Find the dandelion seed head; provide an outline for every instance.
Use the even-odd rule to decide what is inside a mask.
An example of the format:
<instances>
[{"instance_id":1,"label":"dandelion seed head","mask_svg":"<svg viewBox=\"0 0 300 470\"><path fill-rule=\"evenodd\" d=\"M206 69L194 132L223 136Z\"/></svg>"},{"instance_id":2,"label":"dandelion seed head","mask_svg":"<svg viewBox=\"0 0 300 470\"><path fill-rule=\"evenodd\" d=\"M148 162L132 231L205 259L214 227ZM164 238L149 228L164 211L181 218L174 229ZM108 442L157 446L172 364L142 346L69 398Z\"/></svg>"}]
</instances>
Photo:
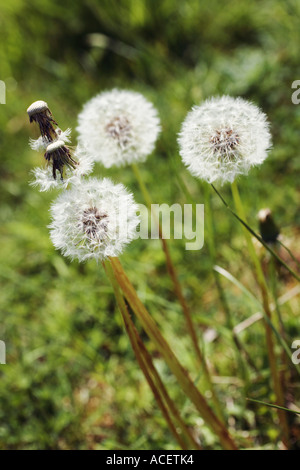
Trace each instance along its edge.
<instances>
[{"instance_id":1,"label":"dandelion seed head","mask_svg":"<svg viewBox=\"0 0 300 470\"><path fill-rule=\"evenodd\" d=\"M33 103L27 108L27 112L29 116L30 124L34 121L38 124L41 134L42 138L50 142L56 138L56 131L53 125L57 125L56 121L53 119L52 114L45 101L40 100Z\"/></svg>"},{"instance_id":2,"label":"dandelion seed head","mask_svg":"<svg viewBox=\"0 0 300 470\"><path fill-rule=\"evenodd\" d=\"M136 214L138 207L135 203L132 194L128 192L124 186L120 184L114 185L110 179L99 180L94 177L76 186L72 186L70 190L61 193L51 207L52 222L50 226L50 236L55 247L60 250L65 256L82 261L90 259L102 260L108 257L118 256L124 249L126 245L136 238L136 229L139 223L139 218Z\"/></svg>"},{"instance_id":3,"label":"dandelion seed head","mask_svg":"<svg viewBox=\"0 0 300 470\"><path fill-rule=\"evenodd\" d=\"M195 106L188 114L182 125L178 140L181 156L183 161L193 175L210 183L218 180L222 183L231 182L240 174L247 174L251 167L261 164L267 157L271 144L271 136L269 130L269 125L265 114L255 105L243 99L225 96L209 99L199 106Z\"/></svg>"},{"instance_id":4,"label":"dandelion seed head","mask_svg":"<svg viewBox=\"0 0 300 470\"><path fill-rule=\"evenodd\" d=\"M108 214L104 212L100 212L96 207L91 207L83 211L82 217L81 221L82 227L86 234L91 238L97 239L99 241L103 241L106 235L108 228Z\"/></svg>"},{"instance_id":5,"label":"dandelion seed head","mask_svg":"<svg viewBox=\"0 0 300 470\"><path fill-rule=\"evenodd\" d=\"M122 148L126 148L126 145L130 142L132 128L128 120L125 116L116 116L106 125L105 129L107 133L112 139L116 140L117 144Z\"/></svg>"},{"instance_id":6,"label":"dandelion seed head","mask_svg":"<svg viewBox=\"0 0 300 470\"><path fill-rule=\"evenodd\" d=\"M64 172L65 168L75 169L77 165L77 161L74 159L72 154L70 150L64 143L64 141L58 140L53 142L47 146L46 151L44 155L45 159L52 165L52 170L53 178L56 179L56 172L58 171L61 176L61 180L63 180Z\"/></svg>"},{"instance_id":7,"label":"dandelion seed head","mask_svg":"<svg viewBox=\"0 0 300 470\"><path fill-rule=\"evenodd\" d=\"M145 160L149 154L153 151L156 140L160 131L160 121L156 110L153 105L140 94L132 91L114 89L99 94L86 103L78 117L78 125L77 130L79 134L79 142L86 148L88 153L97 161L101 162L107 169L114 165L121 166Z\"/></svg>"},{"instance_id":8,"label":"dandelion seed head","mask_svg":"<svg viewBox=\"0 0 300 470\"><path fill-rule=\"evenodd\" d=\"M239 143L239 137L237 133L233 129L227 128L222 128L220 129L216 129L215 133L211 136L211 141L213 148L214 153L222 158L223 157L233 158Z\"/></svg>"}]
</instances>

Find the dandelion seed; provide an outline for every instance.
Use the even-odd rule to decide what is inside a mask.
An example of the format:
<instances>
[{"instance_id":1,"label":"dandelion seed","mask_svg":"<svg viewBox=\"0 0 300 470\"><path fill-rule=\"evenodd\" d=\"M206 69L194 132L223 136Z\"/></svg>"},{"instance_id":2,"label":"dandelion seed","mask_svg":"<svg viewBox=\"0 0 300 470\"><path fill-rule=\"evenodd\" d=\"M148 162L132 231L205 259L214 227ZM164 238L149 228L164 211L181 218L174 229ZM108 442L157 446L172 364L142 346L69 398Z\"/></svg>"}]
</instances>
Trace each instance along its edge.
<instances>
[{"instance_id":1,"label":"dandelion seed","mask_svg":"<svg viewBox=\"0 0 300 470\"><path fill-rule=\"evenodd\" d=\"M91 208L84 210L81 219L80 224L82 224L82 228L89 238L97 240L102 242L106 236L108 228L108 214L104 212L100 212L96 207L91 207Z\"/></svg>"},{"instance_id":2,"label":"dandelion seed","mask_svg":"<svg viewBox=\"0 0 300 470\"><path fill-rule=\"evenodd\" d=\"M114 165L121 166L145 160L149 154L153 151L156 140L160 131L160 122L156 108L140 94L132 91L113 89L113 90L99 94L86 103L82 111L78 117L78 125L77 130L79 134L79 142L86 148L88 153L97 161L101 162L107 169Z\"/></svg>"},{"instance_id":3,"label":"dandelion seed","mask_svg":"<svg viewBox=\"0 0 300 470\"><path fill-rule=\"evenodd\" d=\"M56 121L53 119L52 114L46 102L40 100L33 103L28 107L27 112L29 116L30 122L31 124L34 120L39 126L42 137L50 142L56 138L56 133L55 129L52 125L57 125Z\"/></svg>"},{"instance_id":4,"label":"dandelion seed","mask_svg":"<svg viewBox=\"0 0 300 470\"><path fill-rule=\"evenodd\" d=\"M192 174L197 177L211 183L215 181L226 182L233 182L237 175L247 174L251 167L262 163L267 157L271 142L271 136L269 130L269 125L265 114L253 104L243 99L224 96L220 98L213 98L206 101L200 106L194 107L183 122L181 131L178 140L182 159Z\"/></svg>"},{"instance_id":5,"label":"dandelion seed","mask_svg":"<svg viewBox=\"0 0 300 470\"><path fill-rule=\"evenodd\" d=\"M122 184L114 185L110 179L99 180L95 178L82 181L80 185L74 186L68 191L63 192L51 206L52 222L50 226L50 236L55 247L61 250L64 255L80 261L91 259L102 260L108 257L118 256L129 242L136 238L136 229L139 223L139 218L136 214L138 208L132 196Z\"/></svg>"}]
</instances>

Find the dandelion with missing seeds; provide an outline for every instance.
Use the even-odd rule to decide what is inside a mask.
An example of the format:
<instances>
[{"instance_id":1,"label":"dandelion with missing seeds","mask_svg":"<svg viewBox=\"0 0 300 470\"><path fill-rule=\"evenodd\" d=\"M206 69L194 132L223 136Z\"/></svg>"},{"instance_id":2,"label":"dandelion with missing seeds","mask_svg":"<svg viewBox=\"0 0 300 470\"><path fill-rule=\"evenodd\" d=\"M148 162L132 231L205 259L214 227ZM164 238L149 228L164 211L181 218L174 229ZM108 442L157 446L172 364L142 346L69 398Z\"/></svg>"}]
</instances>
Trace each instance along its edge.
<instances>
[{"instance_id":1,"label":"dandelion with missing seeds","mask_svg":"<svg viewBox=\"0 0 300 470\"><path fill-rule=\"evenodd\" d=\"M65 256L82 261L90 259L103 260L108 257L116 257L121 253L126 245L136 238L136 230L140 220L137 215L138 207L135 203L133 197L122 184L115 185L108 179L99 180L94 178L82 182L77 186L73 186L69 191L63 192L51 206L52 222L50 226L50 236L55 247L61 250Z\"/></svg>"},{"instance_id":2,"label":"dandelion with missing seeds","mask_svg":"<svg viewBox=\"0 0 300 470\"><path fill-rule=\"evenodd\" d=\"M190 111L182 125L178 140L180 148L180 154L183 161L193 175L210 183L217 181L222 183L233 182L238 175L247 174L251 167L261 164L267 157L271 142L271 136L269 130L269 125L265 114L255 105L241 98L234 98L227 96L206 100L202 105L196 106Z\"/></svg>"},{"instance_id":3,"label":"dandelion with missing seeds","mask_svg":"<svg viewBox=\"0 0 300 470\"><path fill-rule=\"evenodd\" d=\"M80 184L81 178L88 175L93 171L94 163L92 159L86 155L85 150L79 146L70 155L70 163L63 165L63 161L60 158L60 152L57 156L57 146L61 145L60 149L66 159L70 154L65 150L66 148L70 151L62 141L56 141L47 147L45 158L47 161L46 167L38 167L33 169L32 173L34 177L30 184L30 185L38 188L42 192L48 191L57 188L67 189L72 184ZM56 170L59 170L61 177L57 179L56 174ZM52 149L54 151L48 151Z\"/></svg>"},{"instance_id":4,"label":"dandelion with missing seeds","mask_svg":"<svg viewBox=\"0 0 300 470\"><path fill-rule=\"evenodd\" d=\"M39 124L41 135L38 139L30 139L29 144L32 149L38 151L43 151L46 163L46 167L37 167L32 172L35 178L29 183L33 186L38 187L41 192L49 190L58 187L66 188L71 184L79 183L81 178L89 174L93 169L93 159L87 156L83 148L79 145L73 152L68 145L70 141L71 129L63 131L58 127L55 130L54 125L58 126L54 120L46 102L40 100L33 103L27 110L30 117L30 122L36 121Z\"/></svg>"},{"instance_id":5,"label":"dandelion with missing seeds","mask_svg":"<svg viewBox=\"0 0 300 470\"><path fill-rule=\"evenodd\" d=\"M140 161L144 161L153 150L160 130L160 122L156 108L140 94L132 91L113 89L113 90L99 94L86 103L82 111L78 117L78 125L77 130L79 134L79 141L86 149L88 153L95 161L99 161L107 168L135 163Z\"/></svg>"},{"instance_id":6,"label":"dandelion with missing seeds","mask_svg":"<svg viewBox=\"0 0 300 470\"><path fill-rule=\"evenodd\" d=\"M30 122L31 124L34 120L39 126L42 137L50 142L56 137L56 133L54 125L58 125L57 124L53 117L48 105L45 101L39 100L33 103L27 108L27 112L29 116Z\"/></svg>"}]
</instances>

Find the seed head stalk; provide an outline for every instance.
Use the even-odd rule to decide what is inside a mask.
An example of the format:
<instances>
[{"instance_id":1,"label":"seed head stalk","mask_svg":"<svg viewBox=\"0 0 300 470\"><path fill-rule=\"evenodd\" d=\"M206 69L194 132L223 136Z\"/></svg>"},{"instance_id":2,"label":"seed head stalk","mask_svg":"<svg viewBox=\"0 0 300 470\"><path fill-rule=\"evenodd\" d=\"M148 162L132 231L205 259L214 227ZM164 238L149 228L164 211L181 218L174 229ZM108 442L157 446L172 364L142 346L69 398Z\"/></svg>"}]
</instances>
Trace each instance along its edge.
<instances>
[{"instance_id":1,"label":"seed head stalk","mask_svg":"<svg viewBox=\"0 0 300 470\"><path fill-rule=\"evenodd\" d=\"M159 228L159 236L162 244L166 259L167 267L169 273L173 283L175 293L179 301L186 319L187 327L193 343L195 350L197 356L200 363L203 364L203 359L202 354L199 347L198 342L190 312L185 300L177 275L170 253L169 247L166 239L163 238L162 228L160 223L158 220ZM151 209L152 201L151 197L142 178L141 174L137 165L133 164L132 168L136 177L144 198L147 205L149 209Z\"/></svg>"},{"instance_id":2,"label":"seed head stalk","mask_svg":"<svg viewBox=\"0 0 300 470\"><path fill-rule=\"evenodd\" d=\"M264 320L264 322L267 348L272 380L277 401L278 406L284 406L284 396L281 383L274 346L272 330L268 322ZM254 265L258 283L261 291L263 306L267 317L272 321L272 316L269 301L268 289L267 285L260 261L256 253L250 233L244 228L244 232L250 256ZM233 182L231 186L234 201L239 217L247 223L243 206L238 189L237 183ZM283 410L278 410L278 416L282 427L285 443L287 443L289 436L289 429L286 414Z\"/></svg>"},{"instance_id":3,"label":"seed head stalk","mask_svg":"<svg viewBox=\"0 0 300 470\"><path fill-rule=\"evenodd\" d=\"M178 381L183 391L192 402L206 423L218 437L225 450L236 450L237 446L230 435L225 425L220 420L212 410L208 404L205 398L196 387L164 338L161 333L155 322L143 304L138 297L134 288L130 282L117 258L110 258L111 265L118 283L124 294L132 310L139 320L146 333L154 343Z\"/></svg>"},{"instance_id":4,"label":"seed head stalk","mask_svg":"<svg viewBox=\"0 0 300 470\"><path fill-rule=\"evenodd\" d=\"M185 300L182 290L170 252L169 246L166 239L163 237L162 228L159 220L158 219L159 234L166 260L168 272L172 280L175 294L177 297L185 317L188 332L191 338L196 354L199 363L202 368L206 383L212 394L212 398L219 418L223 420L223 414L221 406L215 391L210 373L204 354L200 348L189 308ZM151 209L152 199L144 182L138 167L136 164L132 164L132 168L148 208Z\"/></svg>"},{"instance_id":5,"label":"seed head stalk","mask_svg":"<svg viewBox=\"0 0 300 470\"><path fill-rule=\"evenodd\" d=\"M126 331L128 335L137 360L146 379L161 410L172 433L182 449L194 449L201 450L200 446L182 419L176 405L169 395L160 377L153 364L151 356L147 350L138 333L132 320L119 286L109 261L105 261L103 264L105 271L112 285L119 309L122 315ZM184 440L176 428L176 423L179 427L184 437Z\"/></svg>"},{"instance_id":6,"label":"seed head stalk","mask_svg":"<svg viewBox=\"0 0 300 470\"><path fill-rule=\"evenodd\" d=\"M287 342L287 337L281 312L281 308L278 299L278 281L275 263L275 259L271 257L269 264L269 272L271 283L271 288L273 297L274 305L274 309L277 315L278 324L278 328L281 336L284 341ZM283 393L285 394L290 377L288 359L285 350L282 348L280 356L280 360L282 365L282 369L280 372L280 378L282 386Z\"/></svg>"},{"instance_id":7,"label":"seed head stalk","mask_svg":"<svg viewBox=\"0 0 300 470\"><path fill-rule=\"evenodd\" d=\"M257 373L257 369L248 353L248 352L240 341L234 330L234 324L231 310L228 304L224 290L220 279L220 275L214 268L216 262L215 235L215 227L211 204L209 189L207 185L205 185L204 190L205 196L206 218L209 233L208 240L208 247L211 263L211 267L219 296L220 302L223 308L227 322L228 327L232 334L232 339L236 349L237 360L241 365L241 367L244 372L244 378L247 383L249 382L249 378L248 363Z\"/></svg>"},{"instance_id":8,"label":"seed head stalk","mask_svg":"<svg viewBox=\"0 0 300 470\"><path fill-rule=\"evenodd\" d=\"M257 373L257 369L248 352L243 346L234 330L233 319L218 272L213 269L216 262L215 235L216 237L214 221L208 189L209 188L204 184L205 208L206 226L208 230L208 248L211 264L211 269L213 274L221 305L225 314L228 326L232 332L233 341L236 347L238 360L241 361L243 356L246 358L242 365L245 372L245 380L248 380L247 365L249 364ZM176 171L176 175L180 187L190 204L195 203L189 189L180 174Z\"/></svg>"}]
</instances>

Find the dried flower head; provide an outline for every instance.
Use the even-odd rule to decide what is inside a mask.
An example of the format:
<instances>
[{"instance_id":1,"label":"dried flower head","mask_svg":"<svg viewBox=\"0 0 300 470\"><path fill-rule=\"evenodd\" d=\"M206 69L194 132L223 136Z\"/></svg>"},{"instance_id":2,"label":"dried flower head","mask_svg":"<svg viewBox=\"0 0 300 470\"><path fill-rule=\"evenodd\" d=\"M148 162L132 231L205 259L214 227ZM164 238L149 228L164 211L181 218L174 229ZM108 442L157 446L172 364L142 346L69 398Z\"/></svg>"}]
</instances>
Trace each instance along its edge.
<instances>
[{"instance_id":1,"label":"dried flower head","mask_svg":"<svg viewBox=\"0 0 300 470\"><path fill-rule=\"evenodd\" d=\"M64 175L63 179L53 177L53 170L52 166L48 164L45 168L37 167L32 171L34 178L30 183L32 186L37 187L42 192L57 188L66 188L73 184L80 184L82 177L89 175L93 170L94 163L92 159L86 155L85 151L78 145L73 154L72 159L76 162L76 166L69 165L64 168Z\"/></svg>"},{"instance_id":2,"label":"dried flower head","mask_svg":"<svg viewBox=\"0 0 300 470\"><path fill-rule=\"evenodd\" d=\"M268 150L271 144L271 136L269 130L269 125L265 114L255 105L243 99L225 96L206 100L202 105L194 107L183 122L181 131L178 140L180 148L180 154L183 161L193 175L211 183L217 180L222 183L231 182L240 174L247 174L251 167L260 164L266 159Z\"/></svg>"},{"instance_id":3,"label":"dried flower head","mask_svg":"<svg viewBox=\"0 0 300 470\"><path fill-rule=\"evenodd\" d=\"M271 211L269 208L264 208L259 211L258 216L260 233L263 240L267 243L275 243L280 235L280 231L275 222Z\"/></svg>"},{"instance_id":4,"label":"dried flower head","mask_svg":"<svg viewBox=\"0 0 300 470\"><path fill-rule=\"evenodd\" d=\"M136 237L136 229L140 221L136 213L138 209L132 196L122 184L114 185L110 179L99 180L95 178L91 178L72 188L68 191L63 192L51 206L52 222L50 226L50 236L55 247L61 250L64 255L80 261L91 259L101 260L119 255L127 244Z\"/></svg>"},{"instance_id":5,"label":"dried flower head","mask_svg":"<svg viewBox=\"0 0 300 470\"><path fill-rule=\"evenodd\" d=\"M56 133L55 129L53 125L57 125L56 121L53 119L52 114L46 102L40 100L33 103L27 108L27 112L29 116L30 122L31 124L34 120L39 125L41 136L50 142L51 141L56 138Z\"/></svg>"},{"instance_id":6,"label":"dried flower head","mask_svg":"<svg viewBox=\"0 0 300 470\"><path fill-rule=\"evenodd\" d=\"M160 121L156 110L151 103L144 98L141 94L132 91L113 89L113 90L99 94L86 103L82 111L78 117L78 125L77 130L79 134L79 142L86 147L88 153L93 157L95 161L100 161L107 169L114 165L119 166L145 160L148 155L153 151L156 140L160 131Z\"/></svg>"},{"instance_id":7,"label":"dried flower head","mask_svg":"<svg viewBox=\"0 0 300 470\"><path fill-rule=\"evenodd\" d=\"M66 167L75 170L77 163L72 157L70 149L66 146L64 141L60 140L56 140L48 145L45 152L44 156L46 160L52 165L52 170L53 178L56 179L56 171L60 171L59 172L61 176L61 180L63 180L64 167Z\"/></svg>"}]
</instances>

